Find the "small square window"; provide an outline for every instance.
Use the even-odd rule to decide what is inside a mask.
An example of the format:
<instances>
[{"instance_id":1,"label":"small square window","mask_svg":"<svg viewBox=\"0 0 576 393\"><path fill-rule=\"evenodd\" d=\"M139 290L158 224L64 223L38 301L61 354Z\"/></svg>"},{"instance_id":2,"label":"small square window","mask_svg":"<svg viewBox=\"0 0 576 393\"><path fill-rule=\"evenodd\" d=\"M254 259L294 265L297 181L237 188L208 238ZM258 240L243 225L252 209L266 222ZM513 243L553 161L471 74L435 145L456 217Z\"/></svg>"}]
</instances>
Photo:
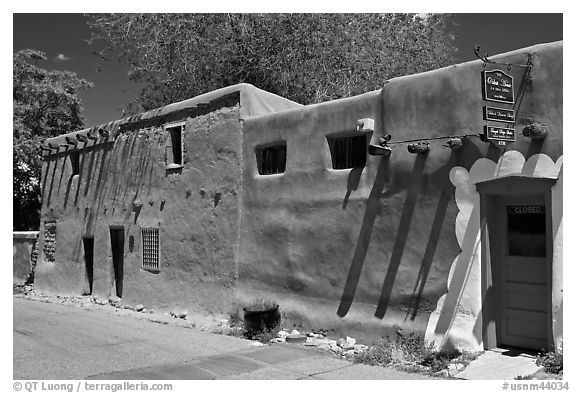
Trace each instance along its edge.
<instances>
[{"instance_id":1,"label":"small square window","mask_svg":"<svg viewBox=\"0 0 576 393\"><path fill-rule=\"evenodd\" d=\"M256 148L256 153L258 169L260 175L268 175L281 173L285 173L286 163L286 142L284 141L273 144Z\"/></svg>"},{"instance_id":2,"label":"small square window","mask_svg":"<svg viewBox=\"0 0 576 393\"><path fill-rule=\"evenodd\" d=\"M160 267L159 263L160 259L160 251L159 232L158 228L142 228L142 269L155 272L160 272Z\"/></svg>"},{"instance_id":3,"label":"small square window","mask_svg":"<svg viewBox=\"0 0 576 393\"><path fill-rule=\"evenodd\" d=\"M70 158L72 170L72 176L77 175L80 173L80 155L78 151L74 151L70 153Z\"/></svg>"},{"instance_id":4,"label":"small square window","mask_svg":"<svg viewBox=\"0 0 576 393\"><path fill-rule=\"evenodd\" d=\"M343 169L363 167L366 165L367 143L365 135L354 135L356 136L338 137L327 137L332 159L332 163L333 169Z\"/></svg>"},{"instance_id":5,"label":"small square window","mask_svg":"<svg viewBox=\"0 0 576 393\"><path fill-rule=\"evenodd\" d=\"M166 149L166 164L170 169L170 167L177 168L183 166L183 134L184 124L178 124L180 125L166 126L166 131L168 131L170 135L168 145Z\"/></svg>"}]
</instances>

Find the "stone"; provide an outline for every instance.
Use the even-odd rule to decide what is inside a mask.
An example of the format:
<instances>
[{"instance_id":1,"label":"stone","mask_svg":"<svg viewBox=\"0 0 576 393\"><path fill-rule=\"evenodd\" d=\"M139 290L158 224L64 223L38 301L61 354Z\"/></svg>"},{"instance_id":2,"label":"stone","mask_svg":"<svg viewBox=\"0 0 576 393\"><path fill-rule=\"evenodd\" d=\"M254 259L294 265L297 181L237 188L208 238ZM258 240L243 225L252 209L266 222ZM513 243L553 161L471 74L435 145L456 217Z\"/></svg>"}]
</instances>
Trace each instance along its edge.
<instances>
[{"instance_id":1,"label":"stone","mask_svg":"<svg viewBox=\"0 0 576 393\"><path fill-rule=\"evenodd\" d=\"M356 339L352 338L348 336L346 338L346 343L347 343L349 347L353 347L356 343Z\"/></svg>"},{"instance_id":2,"label":"stone","mask_svg":"<svg viewBox=\"0 0 576 393\"><path fill-rule=\"evenodd\" d=\"M283 330L280 330L277 334L278 337L284 338L289 335L289 333Z\"/></svg>"},{"instance_id":3,"label":"stone","mask_svg":"<svg viewBox=\"0 0 576 393\"><path fill-rule=\"evenodd\" d=\"M285 337L286 342L293 343L304 343L307 341L307 337L305 335L297 334L291 334Z\"/></svg>"},{"instance_id":4,"label":"stone","mask_svg":"<svg viewBox=\"0 0 576 393\"><path fill-rule=\"evenodd\" d=\"M109 298L108 301L110 304L111 305L118 308L119 307L121 307L121 300L119 297L113 296Z\"/></svg>"},{"instance_id":5,"label":"stone","mask_svg":"<svg viewBox=\"0 0 576 393\"><path fill-rule=\"evenodd\" d=\"M448 365L448 370L452 373L458 372L464 369L465 368L464 364L460 363L452 363Z\"/></svg>"},{"instance_id":6,"label":"stone","mask_svg":"<svg viewBox=\"0 0 576 393\"><path fill-rule=\"evenodd\" d=\"M293 335L300 335L300 332L297 330L295 329L294 328L290 334Z\"/></svg>"},{"instance_id":7,"label":"stone","mask_svg":"<svg viewBox=\"0 0 576 393\"><path fill-rule=\"evenodd\" d=\"M108 304L108 301L105 299L101 299L96 302L100 305L104 305Z\"/></svg>"},{"instance_id":8,"label":"stone","mask_svg":"<svg viewBox=\"0 0 576 393\"><path fill-rule=\"evenodd\" d=\"M135 311L140 312L144 310L144 306L141 304L139 304L135 306Z\"/></svg>"},{"instance_id":9,"label":"stone","mask_svg":"<svg viewBox=\"0 0 576 393\"><path fill-rule=\"evenodd\" d=\"M187 312L185 311L181 311L183 312L180 312L178 316L180 317L178 318L185 319L187 316Z\"/></svg>"}]
</instances>

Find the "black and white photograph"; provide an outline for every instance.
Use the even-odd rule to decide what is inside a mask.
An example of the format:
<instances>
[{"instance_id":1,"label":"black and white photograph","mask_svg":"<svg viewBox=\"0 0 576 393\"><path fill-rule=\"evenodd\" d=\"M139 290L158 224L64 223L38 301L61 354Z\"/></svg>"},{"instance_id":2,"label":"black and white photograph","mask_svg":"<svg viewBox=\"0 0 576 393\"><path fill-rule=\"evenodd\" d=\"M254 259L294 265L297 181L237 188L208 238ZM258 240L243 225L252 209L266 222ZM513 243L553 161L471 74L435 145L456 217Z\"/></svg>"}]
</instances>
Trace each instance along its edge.
<instances>
[{"instance_id":1,"label":"black and white photograph","mask_svg":"<svg viewBox=\"0 0 576 393\"><path fill-rule=\"evenodd\" d=\"M572 20L560 10L502 13L490 3L474 12L420 12L372 8L354 12L324 7L319 11L257 8L188 12L86 12L27 8L12 12L13 135L12 146L13 276L12 321L12 374L6 391L191 391L209 389L320 389L310 381L378 381L371 387L457 390L478 386L487 391L570 389L563 370L564 302L563 240L563 197L563 30ZM267 386L229 381L264 380ZM281 380L307 380L297 385L277 383Z\"/></svg>"}]
</instances>

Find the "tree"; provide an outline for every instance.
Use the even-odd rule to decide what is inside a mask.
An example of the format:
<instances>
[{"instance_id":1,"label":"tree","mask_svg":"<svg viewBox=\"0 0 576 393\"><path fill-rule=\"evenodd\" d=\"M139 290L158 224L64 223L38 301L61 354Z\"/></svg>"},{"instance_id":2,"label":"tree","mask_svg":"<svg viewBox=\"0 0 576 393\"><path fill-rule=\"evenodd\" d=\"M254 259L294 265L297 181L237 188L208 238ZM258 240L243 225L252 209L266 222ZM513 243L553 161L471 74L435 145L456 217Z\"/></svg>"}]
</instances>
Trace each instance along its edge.
<instances>
[{"instance_id":1,"label":"tree","mask_svg":"<svg viewBox=\"0 0 576 393\"><path fill-rule=\"evenodd\" d=\"M42 51L27 49L16 52L13 57L13 226L14 230L30 230L39 228L41 157L40 145L43 139L83 128L83 120L81 116L81 101L77 94L79 90L91 87L91 83L78 77L75 73L67 71L48 71L39 67L37 63L47 58Z\"/></svg>"},{"instance_id":2,"label":"tree","mask_svg":"<svg viewBox=\"0 0 576 393\"><path fill-rule=\"evenodd\" d=\"M150 109L243 81L303 104L308 104L355 95L381 88L385 81L392 77L429 70L451 64L456 50L452 43L454 38L448 31L448 19L447 15L378 14L100 14L88 16L92 32L91 43L103 43L103 48L98 53L106 60L116 55L131 66L130 78L145 85L130 112Z\"/></svg>"}]
</instances>

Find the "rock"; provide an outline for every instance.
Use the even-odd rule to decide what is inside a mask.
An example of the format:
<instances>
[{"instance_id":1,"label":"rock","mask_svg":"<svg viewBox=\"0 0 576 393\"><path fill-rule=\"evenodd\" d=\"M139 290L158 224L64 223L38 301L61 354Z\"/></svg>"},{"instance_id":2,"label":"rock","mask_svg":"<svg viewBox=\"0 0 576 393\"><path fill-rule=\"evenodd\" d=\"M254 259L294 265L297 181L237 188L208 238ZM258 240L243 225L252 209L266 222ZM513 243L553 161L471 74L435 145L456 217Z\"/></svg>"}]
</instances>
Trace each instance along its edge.
<instances>
[{"instance_id":1,"label":"rock","mask_svg":"<svg viewBox=\"0 0 576 393\"><path fill-rule=\"evenodd\" d=\"M124 305L124 309L127 309L132 311L136 311L135 307L130 305Z\"/></svg>"},{"instance_id":2,"label":"rock","mask_svg":"<svg viewBox=\"0 0 576 393\"><path fill-rule=\"evenodd\" d=\"M278 337L283 338L284 338L289 335L289 333L283 330L280 330L277 334Z\"/></svg>"},{"instance_id":3,"label":"rock","mask_svg":"<svg viewBox=\"0 0 576 393\"><path fill-rule=\"evenodd\" d=\"M110 304L111 305L118 308L119 307L121 307L121 300L119 297L113 296L109 298L108 301Z\"/></svg>"},{"instance_id":4,"label":"rock","mask_svg":"<svg viewBox=\"0 0 576 393\"><path fill-rule=\"evenodd\" d=\"M180 312L178 316L180 317L178 318L185 319L187 316L187 312L185 311L181 311L183 312Z\"/></svg>"},{"instance_id":5,"label":"rock","mask_svg":"<svg viewBox=\"0 0 576 393\"><path fill-rule=\"evenodd\" d=\"M100 299L96 302L100 305L104 305L108 304L108 301L105 299Z\"/></svg>"},{"instance_id":6,"label":"rock","mask_svg":"<svg viewBox=\"0 0 576 393\"><path fill-rule=\"evenodd\" d=\"M295 329L294 328L290 334L293 335L300 335L300 332L297 330Z\"/></svg>"},{"instance_id":7,"label":"rock","mask_svg":"<svg viewBox=\"0 0 576 393\"><path fill-rule=\"evenodd\" d=\"M286 342L293 343L304 343L307 341L307 337L305 335L297 334L291 334L285 337Z\"/></svg>"},{"instance_id":8,"label":"rock","mask_svg":"<svg viewBox=\"0 0 576 393\"><path fill-rule=\"evenodd\" d=\"M348 336L346 338L346 343L347 343L349 347L353 347L356 343L356 339L352 338Z\"/></svg>"},{"instance_id":9,"label":"rock","mask_svg":"<svg viewBox=\"0 0 576 393\"><path fill-rule=\"evenodd\" d=\"M308 338L304 344L306 346L311 346L316 347L320 345L320 343L318 341L311 338Z\"/></svg>"},{"instance_id":10,"label":"rock","mask_svg":"<svg viewBox=\"0 0 576 393\"><path fill-rule=\"evenodd\" d=\"M344 355L348 357L349 356L354 356L354 350L346 350L344 353Z\"/></svg>"},{"instance_id":11,"label":"rock","mask_svg":"<svg viewBox=\"0 0 576 393\"><path fill-rule=\"evenodd\" d=\"M229 326L229 323L228 319L221 319L219 322L219 326Z\"/></svg>"},{"instance_id":12,"label":"rock","mask_svg":"<svg viewBox=\"0 0 576 393\"><path fill-rule=\"evenodd\" d=\"M448 369L451 373L455 373L460 371L464 369L465 368L464 364L460 363L452 363L448 365Z\"/></svg>"},{"instance_id":13,"label":"rock","mask_svg":"<svg viewBox=\"0 0 576 393\"><path fill-rule=\"evenodd\" d=\"M287 341L285 340L287 339L278 337L274 339L276 343L281 343Z\"/></svg>"},{"instance_id":14,"label":"rock","mask_svg":"<svg viewBox=\"0 0 576 393\"><path fill-rule=\"evenodd\" d=\"M135 306L135 311L140 312L144 310L144 308L143 304L139 304Z\"/></svg>"},{"instance_id":15,"label":"rock","mask_svg":"<svg viewBox=\"0 0 576 393\"><path fill-rule=\"evenodd\" d=\"M338 346L334 346L336 347L331 347L331 349L334 353L339 354L341 354L344 350L340 347Z\"/></svg>"}]
</instances>

